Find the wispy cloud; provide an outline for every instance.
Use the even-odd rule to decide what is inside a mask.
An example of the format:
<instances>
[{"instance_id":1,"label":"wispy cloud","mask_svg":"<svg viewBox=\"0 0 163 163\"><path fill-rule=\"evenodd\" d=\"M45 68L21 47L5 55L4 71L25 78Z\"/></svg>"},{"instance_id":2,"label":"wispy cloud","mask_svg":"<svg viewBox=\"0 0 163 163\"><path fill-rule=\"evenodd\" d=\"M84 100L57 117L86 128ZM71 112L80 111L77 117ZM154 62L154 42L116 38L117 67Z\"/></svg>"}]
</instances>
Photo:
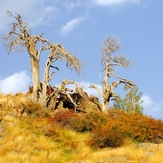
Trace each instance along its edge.
<instances>
[{"instance_id":1,"label":"wispy cloud","mask_svg":"<svg viewBox=\"0 0 163 163\"><path fill-rule=\"evenodd\" d=\"M14 74L3 79L0 79L0 92L5 93L3 94L12 93L14 94L18 92L22 92L24 93L28 91L28 88L30 84L31 80L27 74L26 71L23 71L19 73L14 73Z\"/></svg>"},{"instance_id":2,"label":"wispy cloud","mask_svg":"<svg viewBox=\"0 0 163 163\"><path fill-rule=\"evenodd\" d=\"M137 4L142 0L92 0L96 5L103 6L117 6L131 3L132 4Z\"/></svg>"},{"instance_id":3,"label":"wispy cloud","mask_svg":"<svg viewBox=\"0 0 163 163\"><path fill-rule=\"evenodd\" d=\"M76 0L78 1L73 2L75 1L68 2L67 0L64 4L65 6L66 7L70 10L72 10L77 7L81 6L82 4L81 0Z\"/></svg>"},{"instance_id":4,"label":"wispy cloud","mask_svg":"<svg viewBox=\"0 0 163 163\"><path fill-rule=\"evenodd\" d=\"M78 17L80 18L73 19L65 24L61 29L60 32L63 37L65 35L72 31L79 26L79 24L83 21L84 17Z\"/></svg>"},{"instance_id":5,"label":"wispy cloud","mask_svg":"<svg viewBox=\"0 0 163 163\"><path fill-rule=\"evenodd\" d=\"M1 2L0 3L0 19L1 23L0 25L0 29L4 29L8 24L8 23L12 21L8 18L7 17L6 11L9 10L13 12L15 15L15 13L19 13L23 18L24 21L29 22L27 23L31 26L30 27L41 25L46 25L54 19L59 11L59 7L58 9L55 5L55 1L51 2L53 4L49 5L48 6L47 0L31 0L25 1L19 0L9 1L11 0L6 0Z\"/></svg>"},{"instance_id":6,"label":"wispy cloud","mask_svg":"<svg viewBox=\"0 0 163 163\"><path fill-rule=\"evenodd\" d=\"M144 109L144 114L157 118L159 118L163 119L163 102L159 103L154 102L152 98L150 96L146 95L145 95L143 96L142 97L143 103L142 105Z\"/></svg>"},{"instance_id":7,"label":"wispy cloud","mask_svg":"<svg viewBox=\"0 0 163 163\"><path fill-rule=\"evenodd\" d=\"M101 97L100 96L96 89L92 88L89 88L89 86L93 83L82 81L78 83L83 86L84 86L84 91L87 92L88 95L93 95L99 98L100 101ZM93 84L96 86L101 90L102 90L102 86L101 85Z\"/></svg>"}]
</instances>

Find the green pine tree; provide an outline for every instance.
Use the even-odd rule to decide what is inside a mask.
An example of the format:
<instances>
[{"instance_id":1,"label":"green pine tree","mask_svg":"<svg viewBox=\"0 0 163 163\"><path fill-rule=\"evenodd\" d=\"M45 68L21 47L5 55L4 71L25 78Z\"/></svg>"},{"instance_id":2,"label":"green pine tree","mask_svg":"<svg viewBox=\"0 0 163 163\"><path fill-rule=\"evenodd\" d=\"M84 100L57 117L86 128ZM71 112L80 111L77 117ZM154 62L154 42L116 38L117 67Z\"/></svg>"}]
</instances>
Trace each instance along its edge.
<instances>
[{"instance_id":1,"label":"green pine tree","mask_svg":"<svg viewBox=\"0 0 163 163\"><path fill-rule=\"evenodd\" d=\"M124 86L124 90L127 92L124 98L123 99L118 96L115 100L114 104L113 102L113 107L116 109L122 109L126 111L124 112L137 112L143 114L143 108L141 104L144 102L141 100L142 94L142 92L138 92L138 88L137 87L131 88L130 88L126 86Z\"/></svg>"}]
</instances>

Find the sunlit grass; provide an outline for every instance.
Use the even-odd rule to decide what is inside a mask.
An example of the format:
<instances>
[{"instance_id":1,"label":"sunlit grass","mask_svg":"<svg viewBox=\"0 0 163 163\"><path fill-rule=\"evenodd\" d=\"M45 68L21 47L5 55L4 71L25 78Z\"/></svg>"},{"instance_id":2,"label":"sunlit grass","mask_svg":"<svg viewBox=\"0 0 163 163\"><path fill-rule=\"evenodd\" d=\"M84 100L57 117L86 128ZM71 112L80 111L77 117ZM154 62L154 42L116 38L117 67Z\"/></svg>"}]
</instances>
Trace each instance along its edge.
<instances>
[{"instance_id":1,"label":"sunlit grass","mask_svg":"<svg viewBox=\"0 0 163 163\"><path fill-rule=\"evenodd\" d=\"M162 163L163 155L163 153L157 150L149 151L141 148L137 148L136 145L131 145L127 146L114 149L105 149L94 152L92 154L89 159L94 162L97 160L103 160L107 159L111 161L115 161L116 159L116 163L132 162L137 163L141 163L139 162L146 163L144 162L153 163ZM102 158L104 159L101 159Z\"/></svg>"},{"instance_id":2,"label":"sunlit grass","mask_svg":"<svg viewBox=\"0 0 163 163\"><path fill-rule=\"evenodd\" d=\"M45 109L35 104L28 104L25 99L24 94L19 93L14 96L10 94L6 95L0 94L0 103L4 103L0 111L0 117L2 121L0 125L3 125L4 130L3 134L0 138L0 162L3 163L73 163L77 162L90 163L94 163L98 162L100 163L111 162L122 163L126 162L137 163L162 163L163 157L163 144L150 144L146 148L142 143L142 146L134 143L130 140L126 139L123 147L116 148L108 148L96 150L91 149L87 144L88 141L91 137L90 133L78 133L74 131L63 128L53 122L52 124L47 117L41 117L32 115L28 117L19 119L11 114L16 108L13 106L9 106L9 102L13 101L18 104L24 102L28 107L32 106L34 112Z\"/></svg>"},{"instance_id":3,"label":"sunlit grass","mask_svg":"<svg viewBox=\"0 0 163 163\"><path fill-rule=\"evenodd\" d=\"M39 135L32 132L32 130L23 128L21 127L21 123L20 121L15 123L16 122L12 121L14 125L6 125L5 128L7 131L4 136L3 139L0 139L0 146L3 146L3 148L0 148L0 162L20 162L18 161L27 162L45 162L48 160L55 159L59 157L60 157L59 152L61 155L63 149L59 149L57 144L50 139L43 135ZM49 155L49 153L53 153L53 155Z\"/></svg>"},{"instance_id":4,"label":"sunlit grass","mask_svg":"<svg viewBox=\"0 0 163 163\"><path fill-rule=\"evenodd\" d=\"M0 148L0 162L37 162L35 163L54 162L59 163L70 162L73 160L84 160L87 162L95 162L98 160L103 160L108 159L113 160L117 160L117 163L121 163L125 161L130 161L138 163L144 161L144 162L148 161L150 163L162 163L163 156L162 149L161 145L157 148L152 147L153 151L149 148L149 151L144 148L139 148L137 145L128 143L127 145L119 148L114 149L108 148L101 150L94 151L84 143L89 139L90 135L88 134L83 134L68 130L64 129L60 129L59 134L59 138L54 136L49 137L42 134L40 129L45 125L46 127L46 121L37 121L39 119L33 120L33 127L26 119L24 122L14 119L8 117L6 119L8 124L10 122L11 124L6 126L7 131L3 139L0 139L0 146L3 146L3 148ZM38 129L38 132L34 131Z\"/></svg>"},{"instance_id":5,"label":"sunlit grass","mask_svg":"<svg viewBox=\"0 0 163 163\"><path fill-rule=\"evenodd\" d=\"M68 130L59 128L55 130L59 133L59 137L56 135L50 137L45 135L44 132L45 129L48 124L46 119L32 118L28 118L23 120L19 120L12 116L7 115L3 117L5 132L3 138L4 139L0 139L0 146L3 146L3 148L0 148L0 162L34 162L38 163L43 162L67 162L71 160L76 159L82 150L82 156L88 154L89 148L85 146L84 142L87 138L87 134L79 134L73 131Z\"/></svg>"}]
</instances>

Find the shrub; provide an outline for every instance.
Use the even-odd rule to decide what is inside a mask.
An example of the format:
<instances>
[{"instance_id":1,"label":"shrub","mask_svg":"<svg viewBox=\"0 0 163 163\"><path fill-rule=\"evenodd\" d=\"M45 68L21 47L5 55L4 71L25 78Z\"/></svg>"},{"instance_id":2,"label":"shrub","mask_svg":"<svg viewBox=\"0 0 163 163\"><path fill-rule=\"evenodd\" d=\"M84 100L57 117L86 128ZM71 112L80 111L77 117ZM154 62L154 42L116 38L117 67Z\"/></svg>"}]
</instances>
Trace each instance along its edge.
<instances>
[{"instance_id":1,"label":"shrub","mask_svg":"<svg viewBox=\"0 0 163 163\"><path fill-rule=\"evenodd\" d=\"M47 117L49 115L49 111L43 106L36 102L36 103L31 101L27 103L22 106L24 107L26 112L28 113L26 114L36 117Z\"/></svg>"},{"instance_id":2,"label":"shrub","mask_svg":"<svg viewBox=\"0 0 163 163\"><path fill-rule=\"evenodd\" d=\"M87 115L79 115L78 118L72 119L70 123L70 128L78 132L86 132L90 131L88 132L92 131L95 126L93 122L90 120L90 116L86 114Z\"/></svg>"},{"instance_id":3,"label":"shrub","mask_svg":"<svg viewBox=\"0 0 163 163\"><path fill-rule=\"evenodd\" d=\"M89 113L85 114L77 114L71 111L65 109L65 110L58 111L53 119L54 123L58 124L62 127L80 132L91 132L92 136L91 140L89 141L89 145L90 145L95 148L116 147L117 147L123 144L123 140L127 138L131 139L132 141L139 142L149 142L158 143L163 142L163 121L159 120L137 113L134 112L126 113L122 110L118 110L112 109L108 110L108 113L94 112Z\"/></svg>"},{"instance_id":4,"label":"shrub","mask_svg":"<svg viewBox=\"0 0 163 163\"><path fill-rule=\"evenodd\" d=\"M108 115L101 112L90 112L89 116L90 114L90 116L89 120L93 122L94 124L95 125L100 127L101 126L106 125L106 124L108 121Z\"/></svg>"},{"instance_id":5,"label":"shrub","mask_svg":"<svg viewBox=\"0 0 163 163\"><path fill-rule=\"evenodd\" d=\"M127 137L132 139L133 141L140 142L152 142L154 143L161 142L161 138L163 141L163 121L159 120L157 120L153 118L137 113L124 113L122 112L121 114L117 113L117 119L120 121L124 123L125 130L123 137Z\"/></svg>"},{"instance_id":6,"label":"shrub","mask_svg":"<svg viewBox=\"0 0 163 163\"><path fill-rule=\"evenodd\" d=\"M92 121L90 121L90 117L89 114L77 114L69 110L61 110L56 113L54 117L54 121L58 123L60 126L80 132L92 131L93 127L94 127Z\"/></svg>"},{"instance_id":7,"label":"shrub","mask_svg":"<svg viewBox=\"0 0 163 163\"><path fill-rule=\"evenodd\" d=\"M125 113L123 110L119 110L111 109L108 112L108 117L109 117L108 121L115 120L124 124L121 127L121 128L123 132L123 138L128 138L134 140L132 141L141 142L147 142L158 143L163 142L163 121L154 119L154 118L146 116L136 112Z\"/></svg>"},{"instance_id":8,"label":"shrub","mask_svg":"<svg viewBox=\"0 0 163 163\"><path fill-rule=\"evenodd\" d=\"M93 131L93 135L91 140L90 140L88 144L92 146L94 148L99 148L114 147L118 147L122 145L123 143L123 132L125 131L122 131L122 124L117 121L112 121L114 120L110 121L105 125L107 126L102 126L100 129L100 127Z\"/></svg>"},{"instance_id":9,"label":"shrub","mask_svg":"<svg viewBox=\"0 0 163 163\"><path fill-rule=\"evenodd\" d=\"M76 119L78 115L73 112L69 110L65 109L66 110L60 110L56 112L54 118L53 117L54 122L55 122L61 126L62 127L71 128L70 123L70 122L75 120Z\"/></svg>"}]
</instances>

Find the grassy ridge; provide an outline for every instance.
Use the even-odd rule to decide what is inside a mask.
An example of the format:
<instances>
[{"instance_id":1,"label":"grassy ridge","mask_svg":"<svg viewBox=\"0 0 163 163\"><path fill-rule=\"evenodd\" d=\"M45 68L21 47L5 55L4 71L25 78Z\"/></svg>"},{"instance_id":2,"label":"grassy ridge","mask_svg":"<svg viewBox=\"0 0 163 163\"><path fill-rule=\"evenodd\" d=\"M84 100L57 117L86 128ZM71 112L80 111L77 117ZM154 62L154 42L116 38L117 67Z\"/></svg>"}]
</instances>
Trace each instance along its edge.
<instances>
[{"instance_id":1,"label":"grassy ridge","mask_svg":"<svg viewBox=\"0 0 163 163\"><path fill-rule=\"evenodd\" d=\"M126 130L125 126L117 121L118 117L125 125L129 121L129 117L127 121L125 114L119 110L119 112L111 110L109 114L92 113L87 115L85 114L81 115L68 112L64 110L58 111L54 114L35 104L30 103L25 99L23 94L18 94L14 96L10 95L0 95L0 102L2 105L0 111L0 162L3 163L25 163L64 163L68 162L73 163L77 163L81 162L86 163L100 163L111 162L116 163L133 162L138 163L142 162L157 163L162 163L163 157L163 144L158 145L149 143L140 144L127 137L124 137L123 144L116 148L106 147L102 148L96 145L97 149L89 143L93 141L98 145L99 143L98 137L103 143L103 140L108 139L103 135L107 135L111 128L108 126L115 126L113 134L107 136L111 137L116 135L121 136L122 132L118 134L119 130ZM152 134L157 133L157 127L153 125L149 125L153 127L148 129L152 130ZM141 118L137 115L134 120L136 124L136 129L140 124L135 120ZM151 124L157 124L153 122L162 123L160 121L149 118L153 123ZM25 110L22 115L20 112L25 106ZM147 118L143 121L147 125ZM120 125L123 128L115 128ZM135 129L131 132L138 131ZM132 133L128 132L127 136ZM46 111L46 115L42 113ZM142 116L143 120L146 117ZM141 132L144 133L144 128ZM119 114L117 119L117 113ZM132 120L132 125L134 126L133 122ZM106 119L109 120L107 123Z\"/></svg>"}]
</instances>

